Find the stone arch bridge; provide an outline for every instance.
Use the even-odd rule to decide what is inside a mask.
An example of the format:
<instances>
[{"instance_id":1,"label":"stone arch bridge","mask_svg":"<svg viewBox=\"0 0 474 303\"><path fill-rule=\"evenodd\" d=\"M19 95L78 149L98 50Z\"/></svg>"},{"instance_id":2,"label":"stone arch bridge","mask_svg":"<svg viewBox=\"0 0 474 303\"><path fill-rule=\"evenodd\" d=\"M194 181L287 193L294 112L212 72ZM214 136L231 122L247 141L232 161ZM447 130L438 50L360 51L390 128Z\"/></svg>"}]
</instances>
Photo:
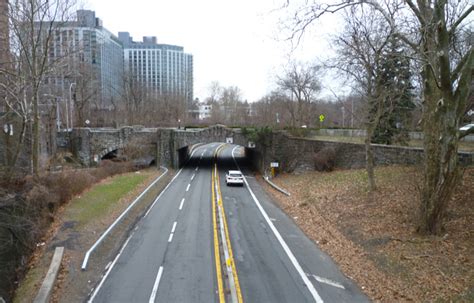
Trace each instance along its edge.
<instances>
[{"instance_id":1,"label":"stone arch bridge","mask_svg":"<svg viewBox=\"0 0 474 303\"><path fill-rule=\"evenodd\" d=\"M124 152L129 155L132 154L134 158L149 159L155 160L157 164L166 166L179 167L187 158L191 147L196 144L203 144L216 142L231 143L247 147L249 146L249 141L243 133L238 129L234 129L228 128L222 125L216 125L207 128L197 129L154 128L132 127L123 127L119 129L103 128L82 128L74 129L71 134L70 141L73 153L83 164L88 166L97 164L103 159L112 153L117 153ZM63 146L68 145L69 141L63 138ZM251 154L250 149L246 154Z\"/></svg>"},{"instance_id":2,"label":"stone arch bridge","mask_svg":"<svg viewBox=\"0 0 474 303\"><path fill-rule=\"evenodd\" d=\"M232 143L245 147L247 157L255 168L263 172L270 168L270 162L278 162L279 170L286 171L314 169L315 154L326 148L334 149L335 153L334 163L336 167L345 168L361 168L365 166L365 148L363 144L332 142L303 138L295 138L282 131L268 132L263 141L255 142L255 146L250 147L248 138L241 130L228 128L222 125L216 125L207 128L195 129L124 127L117 129L103 129L82 128L74 129L71 134L58 133L58 147L70 148L76 157L85 165L94 165L109 154L125 150L127 154L136 159L149 159L159 165L177 168L181 166L188 157L191 147L196 144L217 142ZM419 148L413 148L379 145L373 144L376 165L405 164L416 164L423 158L423 150ZM458 158L462 165L473 165L474 153L461 153Z\"/></svg>"}]
</instances>

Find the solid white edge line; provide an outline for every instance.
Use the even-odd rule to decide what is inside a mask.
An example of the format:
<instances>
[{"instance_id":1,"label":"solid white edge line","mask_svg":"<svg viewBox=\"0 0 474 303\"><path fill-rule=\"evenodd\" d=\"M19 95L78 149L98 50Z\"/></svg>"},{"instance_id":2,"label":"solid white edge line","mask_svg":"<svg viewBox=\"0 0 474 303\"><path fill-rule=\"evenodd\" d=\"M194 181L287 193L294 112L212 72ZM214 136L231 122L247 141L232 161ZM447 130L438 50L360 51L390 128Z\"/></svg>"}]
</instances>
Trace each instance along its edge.
<instances>
[{"instance_id":1,"label":"solid white edge line","mask_svg":"<svg viewBox=\"0 0 474 303\"><path fill-rule=\"evenodd\" d=\"M191 184L188 184L186 190L186 192L188 192L190 188Z\"/></svg>"},{"instance_id":2,"label":"solid white edge line","mask_svg":"<svg viewBox=\"0 0 474 303\"><path fill-rule=\"evenodd\" d=\"M181 201L179 208L179 210L182 210L185 200L185 199L184 197Z\"/></svg>"},{"instance_id":3,"label":"solid white edge line","mask_svg":"<svg viewBox=\"0 0 474 303\"><path fill-rule=\"evenodd\" d=\"M83 260L81 267L82 270L86 270L88 262L90 255L96 248L108 235L111 230L115 228L115 227L134 205L141 199L141 197L145 195L151 187L155 185L162 177L168 173L168 169L164 167L161 167L165 169L165 172L163 173L152 182L134 201L123 211L120 215L107 229L99 238L86 253Z\"/></svg>"},{"instance_id":4,"label":"solid white edge line","mask_svg":"<svg viewBox=\"0 0 474 303\"><path fill-rule=\"evenodd\" d=\"M171 233L174 233L177 225L177 222L175 221L172 228Z\"/></svg>"},{"instance_id":5,"label":"solid white edge line","mask_svg":"<svg viewBox=\"0 0 474 303\"><path fill-rule=\"evenodd\" d=\"M178 171L178 172L173 178L161 192L154 201L153 203L143 217L146 218L153 208L154 206L157 202L170 186L173 182L179 175L182 172L183 168Z\"/></svg>"},{"instance_id":6,"label":"solid white edge line","mask_svg":"<svg viewBox=\"0 0 474 303\"><path fill-rule=\"evenodd\" d=\"M131 239L134 234L133 232L127 239L119 252L108 269L106 273L99 284L95 289L91 297L87 302L92 302L108 276L121 255ZM144 216L145 218L159 199L171 184L178 176L182 170L181 168L179 171L167 185L155 200L147 212ZM163 271L163 267L161 266L158 273L157 279L154 286L151 297L150 298L150 302L154 302L155 297L162 271ZM159 179L169 171L165 167L166 172L161 175L158 179ZM191 153L190 157L192 157L196 149ZM156 183L159 180L155 180ZM153 184L148 187L150 188ZM184 197L183 200L184 203Z\"/></svg>"},{"instance_id":7,"label":"solid white edge line","mask_svg":"<svg viewBox=\"0 0 474 303\"><path fill-rule=\"evenodd\" d=\"M163 266L160 266L160 267L157 274L156 280L155 280L151 295L150 296L149 303L154 303L155 301L156 296L158 288L161 278L163 271Z\"/></svg>"},{"instance_id":8,"label":"solid white edge line","mask_svg":"<svg viewBox=\"0 0 474 303\"><path fill-rule=\"evenodd\" d=\"M322 303L324 302L303 270L301 266L294 255L289 247L283 238L270 219L268 215L261 205L259 201L251 189L247 181L245 176L243 176L246 185L248 190L261 213L270 227L282 247L300 276L316 302L318 303ZM235 146L232 150L232 156L234 161L236 165L240 171L240 167L235 159L234 153L235 149L239 146Z\"/></svg>"},{"instance_id":9,"label":"solid white edge line","mask_svg":"<svg viewBox=\"0 0 474 303\"><path fill-rule=\"evenodd\" d=\"M91 297L87 302L89 303L93 302L94 299L98 293L100 289L105 282L105 281L108 276L121 255L128 244L134 233L132 233L127 239L119 252L108 268L108 269L102 279L98 286L95 288L93 293Z\"/></svg>"},{"instance_id":10,"label":"solid white edge line","mask_svg":"<svg viewBox=\"0 0 474 303\"><path fill-rule=\"evenodd\" d=\"M168 243L171 243L174 235L174 233L171 233L168 240Z\"/></svg>"}]
</instances>

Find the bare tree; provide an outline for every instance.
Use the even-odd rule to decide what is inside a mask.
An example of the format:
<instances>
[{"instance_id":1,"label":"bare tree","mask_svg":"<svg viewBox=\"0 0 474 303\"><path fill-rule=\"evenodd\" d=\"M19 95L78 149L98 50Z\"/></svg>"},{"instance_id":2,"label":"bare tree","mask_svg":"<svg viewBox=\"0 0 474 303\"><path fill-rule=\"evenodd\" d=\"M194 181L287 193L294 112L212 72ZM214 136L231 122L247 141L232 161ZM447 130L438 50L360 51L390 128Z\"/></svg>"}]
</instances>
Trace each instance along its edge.
<instances>
[{"instance_id":1,"label":"bare tree","mask_svg":"<svg viewBox=\"0 0 474 303\"><path fill-rule=\"evenodd\" d=\"M321 88L318 77L319 67L311 65L294 62L290 62L289 66L286 70L284 76L278 77L277 84L281 90L290 93L291 99L295 101L296 107L294 107L293 103L287 103L289 111L292 117L292 126L295 127L300 126L303 124L309 124L311 116L307 115L310 103L315 101L315 95L319 92Z\"/></svg>"},{"instance_id":2,"label":"bare tree","mask_svg":"<svg viewBox=\"0 0 474 303\"><path fill-rule=\"evenodd\" d=\"M40 133L40 113L39 109L41 94L45 84L45 80L49 72L53 70L57 62L50 61L50 53L56 28L69 19L74 0L30 0L20 1L9 1L9 27L11 32L12 60L11 64L14 68L9 71L4 71L9 79L8 96L5 101L9 110L19 114L24 124L31 123L32 136L31 155L33 174L39 173ZM20 136L19 149L23 148L24 135ZM26 130L26 124L21 128Z\"/></svg>"},{"instance_id":3,"label":"bare tree","mask_svg":"<svg viewBox=\"0 0 474 303\"><path fill-rule=\"evenodd\" d=\"M472 46L463 33L471 31L467 21L471 15L474 7L469 1L425 0L416 1L408 0L383 1L369 0L352 1L346 0L327 3L316 1L306 2L297 9L293 19L292 38L299 38L311 24L324 14L338 12L352 6L368 5L375 9L384 19L395 35L411 48L421 67L423 111L422 124L425 135L424 144L425 153L424 162L424 179L421 191L421 216L419 231L423 233L439 234L442 230L442 221L449 201L460 176L457 152L460 138L474 131L474 127L464 132L459 130L460 123L465 113L466 105L470 92L474 58ZM400 11L392 15L393 11Z\"/></svg>"},{"instance_id":4,"label":"bare tree","mask_svg":"<svg viewBox=\"0 0 474 303\"><path fill-rule=\"evenodd\" d=\"M233 86L226 87L222 86L217 82L212 82L209 88L209 95L205 100L206 103L212 105L212 111L210 119L211 123L238 124L245 120L246 120L250 106L242 100L242 94L240 88Z\"/></svg>"},{"instance_id":5,"label":"bare tree","mask_svg":"<svg viewBox=\"0 0 474 303\"><path fill-rule=\"evenodd\" d=\"M392 113L393 105L386 100L392 100L392 92L384 76L397 71L389 71L390 67L386 63L388 59L387 54L390 42L393 36L390 26L386 25L384 18L377 14L372 7L362 7L354 6L346 10L344 17L346 26L343 32L334 42L337 52L332 67L343 71L354 81L353 89L367 100L366 115L366 127L367 133L365 141L366 153L366 165L370 191L376 190L375 175L374 171L375 163L371 142L376 130L380 125L382 117L387 113Z\"/></svg>"}]
</instances>

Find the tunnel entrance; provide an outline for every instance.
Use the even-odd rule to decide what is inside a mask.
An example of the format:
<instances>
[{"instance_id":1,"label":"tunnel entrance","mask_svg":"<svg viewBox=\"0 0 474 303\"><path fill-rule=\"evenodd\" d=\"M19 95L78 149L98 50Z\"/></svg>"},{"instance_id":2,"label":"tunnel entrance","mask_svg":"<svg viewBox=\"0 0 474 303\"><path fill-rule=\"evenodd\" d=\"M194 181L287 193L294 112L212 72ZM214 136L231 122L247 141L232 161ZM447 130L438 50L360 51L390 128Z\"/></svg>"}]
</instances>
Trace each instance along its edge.
<instances>
[{"instance_id":1,"label":"tunnel entrance","mask_svg":"<svg viewBox=\"0 0 474 303\"><path fill-rule=\"evenodd\" d=\"M194 165L194 163L200 162L202 166L202 164L212 166L213 160L213 154L209 153L210 149L214 150L219 145L223 143L217 142L212 143L191 145L183 147L177 150L177 160L178 168L181 168L185 165ZM247 167L253 170L260 170L261 166L261 157L260 153L253 148L243 147L244 150L243 155L241 154L239 158L239 164ZM230 166L234 165L233 158L229 155L223 159L219 159L222 164L226 163ZM230 145L233 146L240 146L242 149L242 146L238 145ZM207 150L207 153L203 153L204 150ZM190 156L194 152L192 159ZM199 148L199 151L196 149Z\"/></svg>"},{"instance_id":2,"label":"tunnel entrance","mask_svg":"<svg viewBox=\"0 0 474 303\"><path fill-rule=\"evenodd\" d=\"M179 168L183 167L189 158L190 154L189 151L190 147L189 146L185 146L185 147L178 149L178 168Z\"/></svg>"}]
</instances>

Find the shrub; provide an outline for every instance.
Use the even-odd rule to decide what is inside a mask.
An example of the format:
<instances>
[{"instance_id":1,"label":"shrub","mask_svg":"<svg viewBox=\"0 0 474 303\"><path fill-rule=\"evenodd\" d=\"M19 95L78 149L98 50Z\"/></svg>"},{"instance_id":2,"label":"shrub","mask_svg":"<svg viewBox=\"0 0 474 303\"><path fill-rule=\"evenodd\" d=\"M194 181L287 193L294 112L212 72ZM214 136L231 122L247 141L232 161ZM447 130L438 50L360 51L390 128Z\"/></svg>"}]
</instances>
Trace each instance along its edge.
<instances>
[{"instance_id":1,"label":"shrub","mask_svg":"<svg viewBox=\"0 0 474 303\"><path fill-rule=\"evenodd\" d=\"M307 128L290 127L286 127L288 128L285 128L289 135L294 137L303 138L308 137L310 134L311 130Z\"/></svg>"},{"instance_id":2,"label":"shrub","mask_svg":"<svg viewBox=\"0 0 474 303\"><path fill-rule=\"evenodd\" d=\"M60 196L54 191L52 191L45 186L41 184L37 184L27 193L26 198L26 205L30 211L36 215L36 218L49 217L47 218L52 219L50 215L54 213L60 202Z\"/></svg>"},{"instance_id":3,"label":"shrub","mask_svg":"<svg viewBox=\"0 0 474 303\"><path fill-rule=\"evenodd\" d=\"M334 169L336 156L336 152L334 148L332 147L326 147L314 154L314 162L315 170L320 171L331 171Z\"/></svg>"},{"instance_id":4,"label":"shrub","mask_svg":"<svg viewBox=\"0 0 474 303\"><path fill-rule=\"evenodd\" d=\"M14 281L19 280L24 276L28 259L34 251L36 244L45 234L50 225L56 210L62 204L68 202L73 196L82 192L96 182L110 176L132 171L134 164L125 162L119 163L105 160L101 162L101 166L95 169L67 170L60 172L49 173L36 177L28 176L21 179L15 179L8 182L0 179L0 292L0 296L9 299L15 286Z\"/></svg>"},{"instance_id":5,"label":"shrub","mask_svg":"<svg viewBox=\"0 0 474 303\"><path fill-rule=\"evenodd\" d=\"M116 162L108 160L102 160L99 167L93 173L98 179L102 179L106 177L113 176L113 175L125 173L133 170L133 164L129 162ZM105 176L101 178L97 176Z\"/></svg>"}]
</instances>

